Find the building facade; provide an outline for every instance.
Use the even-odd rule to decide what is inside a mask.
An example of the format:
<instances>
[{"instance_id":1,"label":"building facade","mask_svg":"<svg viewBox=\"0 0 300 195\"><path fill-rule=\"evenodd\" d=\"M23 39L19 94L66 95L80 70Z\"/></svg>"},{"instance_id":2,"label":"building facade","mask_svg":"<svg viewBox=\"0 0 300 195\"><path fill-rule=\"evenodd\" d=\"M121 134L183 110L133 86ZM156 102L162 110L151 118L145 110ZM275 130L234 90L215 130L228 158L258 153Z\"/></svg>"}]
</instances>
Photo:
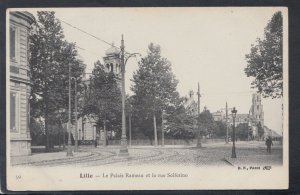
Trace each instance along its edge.
<instances>
[{"instance_id":1,"label":"building facade","mask_svg":"<svg viewBox=\"0 0 300 195\"><path fill-rule=\"evenodd\" d=\"M29 46L28 41L28 35L30 26L34 19L33 15L27 12L10 12L9 17L9 50L10 66L9 64L10 72L9 94L10 98L10 123L9 127L10 131L10 151L12 156L23 155L31 155L31 140L29 127L30 111L29 101L30 91L31 90L30 85L29 69L28 58L28 50Z\"/></svg>"},{"instance_id":2,"label":"building facade","mask_svg":"<svg viewBox=\"0 0 300 195\"><path fill-rule=\"evenodd\" d=\"M86 144L97 142L98 146L104 144L105 137L114 137L115 133L113 131L109 131L105 133L103 129L103 128L98 127L96 123L96 119L91 115L86 115L78 120L78 129L79 141L82 143L88 143ZM117 83L120 90L121 88L121 67L120 50L116 47L113 44L112 47L107 50L106 49L105 55L103 58L104 64L104 68L105 72L112 72L116 75ZM84 78L83 81L85 85L86 89L85 88L85 93L89 93L89 89L90 83L89 79ZM74 134L74 127L72 133Z\"/></svg>"},{"instance_id":3,"label":"building facade","mask_svg":"<svg viewBox=\"0 0 300 195\"><path fill-rule=\"evenodd\" d=\"M262 102L261 97L261 95L256 93L252 95L252 105L249 111L249 114L252 121L250 122L255 123L260 123L263 128L264 124L264 114Z\"/></svg>"},{"instance_id":4,"label":"building facade","mask_svg":"<svg viewBox=\"0 0 300 195\"><path fill-rule=\"evenodd\" d=\"M264 126L264 115L263 106L262 102L261 95L257 93L253 93L255 94L252 94L252 103L248 114L241 113L237 113L235 120L235 126L237 126L240 124L247 124L251 131L254 138L257 138L258 135L257 130L258 132L258 128L257 126L259 122L263 128ZM213 113L212 114L215 121L221 121L226 123L226 116L225 111L226 110L222 109L218 111ZM227 121L228 125L233 125L233 119L230 110L228 110L228 114Z\"/></svg>"},{"instance_id":5,"label":"building facade","mask_svg":"<svg viewBox=\"0 0 300 195\"><path fill-rule=\"evenodd\" d=\"M189 115L194 116L196 116L198 111L197 108L198 104L196 102L194 98L194 94L193 90L190 90L189 95L190 96L185 97L184 100L184 106L186 109Z\"/></svg>"},{"instance_id":6,"label":"building facade","mask_svg":"<svg viewBox=\"0 0 300 195\"><path fill-rule=\"evenodd\" d=\"M105 51L105 57L103 57L104 65L106 73L107 72L113 72L115 75L116 76L118 85L121 90L121 64L120 53L120 49L119 49L112 44L112 47Z\"/></svg>"}]
</instances>

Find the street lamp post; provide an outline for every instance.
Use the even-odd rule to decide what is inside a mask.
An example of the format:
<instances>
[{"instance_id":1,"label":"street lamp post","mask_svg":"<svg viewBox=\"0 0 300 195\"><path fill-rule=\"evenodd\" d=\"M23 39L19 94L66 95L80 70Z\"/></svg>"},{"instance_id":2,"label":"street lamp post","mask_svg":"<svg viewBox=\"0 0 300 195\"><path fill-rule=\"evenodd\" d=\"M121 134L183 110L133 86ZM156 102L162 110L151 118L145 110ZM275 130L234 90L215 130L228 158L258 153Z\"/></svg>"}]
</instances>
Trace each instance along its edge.
<instances>
[{"instance_id":1,"label":"street lamp post","mask_svg":"<svg viewBox=\"0 0 300 195\"><path fill-rule=\"evenodd\" d=\"M131 105L129 105L130 109L129 107L129 145L131 148L132 140L132 129L131 125L132 113Z\"/></svg>"},{"instance_id":2,"label":"street lamp post","mask_svg":"<svg viewBox=\"0 0 300 195\"><path fill-rule=\"evenodd\" d=\"M68 120L68 141L67 156L73 156L71 142L71 66L69 63L69 105Z\"/></svg>"},{"instance_id":3,"label":"street lamp post","mask_svg":"<svg viewBox=\"0 0 300 195\"><path fill-rule=\"evenodd\" d=\"M234 106L233 109L231 112L232 112L233 124L233 140L232 153L231 158L236 158L236 154L235 141L236 137L235 139L235 120L237 111Z\"/></svg>"},{"instance_id":4,"label":"street lamp post","mask_svg":"<svg viewBox=\"0 0 300 195\"><path fill-rule=\"evenodd\" d=\"M248 126L248 143L250 140L250 133L251 127L251 123L249 121Z\"/></svg>"},{"instance_id":5,"label":"street lamp post","mask_svg":"<svg viewBox=\"0 0 300 195\"><path fill-rule=\"evenodd\" d=\"M121 45L120 50L121 48L121 67L122 85L122 92L121 90L122 96L122 128L121 143L121 147L119 152L119 156L127 156L129 155L127 145L126 126L125 106L125 66L129 58L133 56L137 56L135 55L140 53L134 53L127 55L125 60L125 50L123 35L122 36Z\"/></svg>"},{"instance_id":6,"label":"street lamp post","mask_svg":"<svg viewBox=\"0 0 300 195\"><path fill-rule=\"evenodd\" d=\"M122 34L121 47L121 67L122 85L122 122L122 129L121 142L121 146L120 150L119 155L123 156L127 156L129 155L127 145L126 128L125 103L125 72L124 49L125 48L124 43L123 36Z\"/></svg>"}]
</instances>

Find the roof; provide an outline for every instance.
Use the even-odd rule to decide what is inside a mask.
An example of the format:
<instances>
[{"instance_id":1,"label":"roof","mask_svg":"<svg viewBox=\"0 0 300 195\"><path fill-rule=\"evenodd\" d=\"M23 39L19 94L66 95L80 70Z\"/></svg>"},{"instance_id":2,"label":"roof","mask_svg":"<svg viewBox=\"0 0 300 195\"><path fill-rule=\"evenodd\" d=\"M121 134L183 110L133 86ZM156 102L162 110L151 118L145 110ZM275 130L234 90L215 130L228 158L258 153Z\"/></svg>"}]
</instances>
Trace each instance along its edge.
<instances>
[{"instance_id":1,"label":"roof","mask_svg":"<svg viewBox=\"0 0 300 195\"><path fill-rule=\"evenodd\" d=\"M117 47L113 45L112 46L112 47L107 50L106 50L105 54L107 55L105 56L118 55L120 54L120 49Z\"/></svg>"},{"instance_id":2,"label":"roof","mask_svg":"<svg viewBox=\"0 0 300 195\"><path fill-rule=\"evenodd\" d=\"M26 11L14 11L9 13L17 17L21 18L25 20L30 24L34 22L35 21L35 17L30 13Z\"/></svg>"},{"instance_id":3,"label":"roof","mask_svg":"<svg viewBox=\"0 0 300 195\"><path fill-rule=\"evenodd\" d=\"M237 114L237 117L243 118L242 117L246 118L250 115L248 114Z\"/></svg>"}]
</instances>

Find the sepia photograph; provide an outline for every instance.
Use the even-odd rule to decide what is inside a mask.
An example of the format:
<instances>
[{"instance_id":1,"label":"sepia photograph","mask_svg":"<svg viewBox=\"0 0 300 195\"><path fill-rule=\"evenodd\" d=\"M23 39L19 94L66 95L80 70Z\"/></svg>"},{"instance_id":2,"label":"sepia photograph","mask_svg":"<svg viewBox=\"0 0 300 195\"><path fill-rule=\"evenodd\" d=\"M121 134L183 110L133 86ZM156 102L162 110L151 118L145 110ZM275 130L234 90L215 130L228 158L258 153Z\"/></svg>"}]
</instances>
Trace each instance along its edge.
<instances>
[{"instance_id":1,"label":"sepia photograph","mask_svg":"<svg viewBox=\"0 0 300 195\"><path fill-rule=\"evenodd\" d=\"M17 191L24 190L147 190L196 189L288 189L288 183L288 19L288 9L283 7L187 7L173 8L161 7L145 8L103 7L99 8L9 8L6 13L6 103L7 182L8 190Z\"/></svg>"}]
</instances>

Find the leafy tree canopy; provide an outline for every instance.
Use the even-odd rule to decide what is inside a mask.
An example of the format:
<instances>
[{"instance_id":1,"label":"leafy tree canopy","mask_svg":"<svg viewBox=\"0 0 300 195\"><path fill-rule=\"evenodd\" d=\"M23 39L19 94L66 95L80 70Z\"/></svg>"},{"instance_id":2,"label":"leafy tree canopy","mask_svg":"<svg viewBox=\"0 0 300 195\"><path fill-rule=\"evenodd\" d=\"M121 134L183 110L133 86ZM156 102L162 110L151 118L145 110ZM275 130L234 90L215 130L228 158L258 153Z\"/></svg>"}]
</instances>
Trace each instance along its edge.
<instances>
[{"instance_id":1,"label":"leafy tree canopy","mask_svg":"<svg viewBox=\"0 0 300 195\"><path fill-rule=\"evenodd\" d=\"M61 122L61 117L59 113L60 109L65 109L65 113L68 105L68 92L69 66L71 66L71 76L77 78L78 85L80 86L80 77L84 69L83 62L77 59L77 51L74 43L70 43L64 40L64 34L59 20L55 16L55 12L41 11L37 13L37 20L32 24L29 36L29 62L30 74L32 85L30 99L30 114L32 118L39 118L41 117L45 119L45 130L47 142L46 143L46 152L49 148L49 125L54 125ZM72 86L72 93L73 103L75 98L74 91L74 86Z\"/></svg>"},{"instance_id":2,"label":"leafy tree canopy","mask_svg":"<svg viewBox=\"0 0 300 195\"><path fill-rule=\"evenodd\" d=\"M254 77L255 79L252 83L253 88L257 88L260 93L265 97L269 97L276 98L282 97L283 93L283 55L283 36L282 32L283 24L282 12L276 12L265 28L264 31L264 39L257 39L256 45L252 45L251 52L246 55L247 67L245 68L245 72L248 77Z\"/></svg>"},{"instance_id":3,"label":"leafy tree canopy","mask_svg":"<svg viewBox=\"0 0 300 195\"><path fill-rule=\"evenodd\" d=\"M200 113L198 118L199 122L200 131L202 132L202 135L208 135L213 136L215 134L215 130L217 127L212 115L209 110L205 109L204 111Z\"/></svg>"},{"instance_id":4,"label":"leafy tree canopy","mask_svg":"<svg viewBox=\"0 0 300 195\"><path fill-rule=\"evenodd\" d=\"M159 45L154 45L152 42L148 47L148 55L142 59L139 63L138 70L134 73L132 81L134 82L131 88L134 93L132 98L133 110L138 117L138 121L134 121L144 127L146 123L150 125L146 127L141 129L146 136L153 137L153 132L150 127L151 127L150 122L152 117L153 121L154 131L156 131L156 115L160 113L162 109L166 109L168 106L172 105L179 96L179 95L176 89L178 82L171 70L171 63L165 58L161 56L161 50Z\"/></svg>"},{"instance_id":5,"label":"leafy tree canopy","mask_svg":"<svg viewBox=\"0 0 300 195\"><path fill-rule=\"evenodd\" d=\"M114 130L120 130L121 122L121 93L120 89L118 85L119 80L114 74L113 72L105 72L104 67L98 60L96 63L90 79L90 92L86 94L85 100L84 113L85 115L92 114L91 116L94 116L97 121L97 124L100 126L104 125L104 121L106 122L106 126L109 130L109 128L114 128Z\"/></svg>"}]
</instances>

